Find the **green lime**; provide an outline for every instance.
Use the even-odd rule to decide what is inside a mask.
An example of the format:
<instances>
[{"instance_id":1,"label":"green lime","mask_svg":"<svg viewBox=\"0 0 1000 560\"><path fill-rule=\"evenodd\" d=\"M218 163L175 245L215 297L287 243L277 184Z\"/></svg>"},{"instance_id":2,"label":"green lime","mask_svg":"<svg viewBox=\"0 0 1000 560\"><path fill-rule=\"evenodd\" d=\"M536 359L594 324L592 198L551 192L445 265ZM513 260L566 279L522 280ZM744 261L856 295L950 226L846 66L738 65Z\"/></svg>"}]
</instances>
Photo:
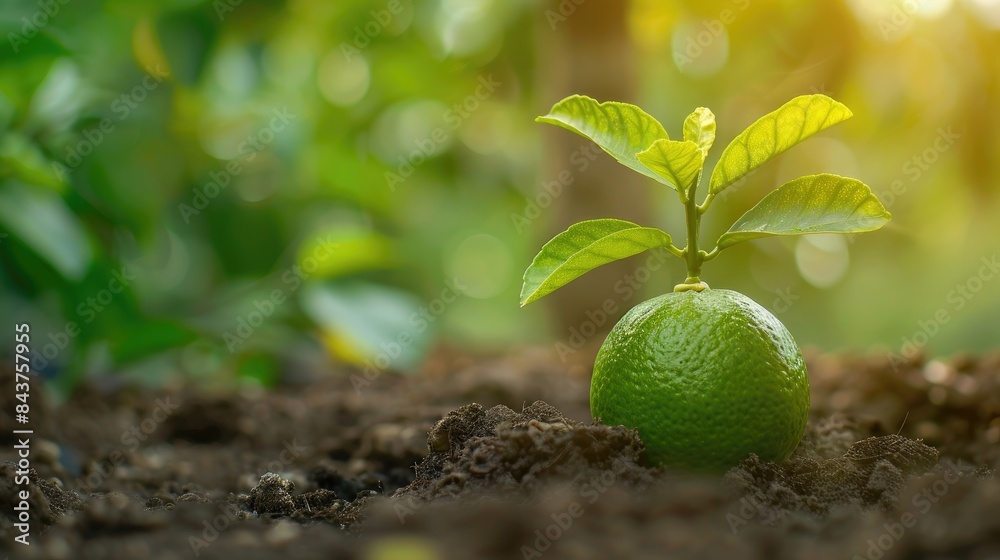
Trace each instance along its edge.
<instances>
[{"instance_id":1,"label":"green lime","mask_svg":"<svg viewBox=\"0 0 1000 560\"><path fill-rule=\"evenodd\" d=\"M591 415L610 425L623 425L637 429L651 461L689 470L719 472L734 466L751 453L770 461L782 462L794 451L805 429L810 399L806 367L799 348L784 325L768 311L741 293L725 290L671 292L644 302L631 309L613 328L597 355L590 393Z\"/></svg>"}]
</instances>

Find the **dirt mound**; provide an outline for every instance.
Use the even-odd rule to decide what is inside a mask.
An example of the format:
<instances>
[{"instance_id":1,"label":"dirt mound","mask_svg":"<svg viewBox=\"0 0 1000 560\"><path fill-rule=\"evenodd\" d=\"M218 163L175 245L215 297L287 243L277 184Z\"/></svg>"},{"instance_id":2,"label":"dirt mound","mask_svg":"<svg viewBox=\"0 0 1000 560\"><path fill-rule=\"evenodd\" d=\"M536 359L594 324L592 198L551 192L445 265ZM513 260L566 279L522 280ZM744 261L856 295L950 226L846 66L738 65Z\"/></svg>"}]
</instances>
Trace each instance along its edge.
<instances>
[{"instance_id":1,"label":"dirt mound","mask_svg":"<svg viewBox=\"0 0 1000 560\"><path fill-rule=\"evenodd\" d=\"M610 473L626 485L637 490L656 483L656 471L642 465L643 444L635 432L620 426L586 425L567 418L557 409L543 401L536 401L518 413L502 404L485 410L480 404L467 405L450 413L431 428L427 440L429 454L416 468L415 481L393 494L395 498L424 503L443 498L461 498L470 496L523 497L537 494L540 489L555 482L580 482L594 479Z\"/></svg>"},{"instance_id":2,"label":"dirt mound","mask_svg":"<svg viewBox=\"0 0 1000 560\"><path fill-rule=\"evenodd\" d=\"M60 516L81 509L83 502L76 494L63 491L59 484L40 478L35 469L20 470L15 462L10 461L0 464L0 504L3 514L0 518L0 541L10 544L18 533L15 529L14 524L25 522L19 517L23 511L28 514L28 525L43 530L53 524ZM25 476L29 479L27 485L20 484ZM20 492L28 492L26 497Z\"/></svg>"},{"instance_id":3,"label":"dirt mound","mask_svg":"<svg viewBox=\"0 0 1000 560\"><path fill-rule=\"evenodd\" d=\"M165 559L383 558L657 558L695 554L701 558L1000 558L1000 482L992 474L1000 462L1000 356L893 364L880 357L808 355L814 402L806 434L792 458L779 466L750 457L723 477L696 477L646 464L637 434L621 427L592 424L587 414L587 363L566 365L533 351L478 362L442 354L422 374L406 378L384 375L357 392L347 377L319 379L308 385L220 394L194 389L154 391L97 384L84 386L59 407L45 403L44 392L34 390L31 489L32 546L10 545L19 486L14 484L15 466L0 462L0 531L11 558L96 559L110 558ZM16 460L12 444L0 448L0 461ZM526 394L542 400L526 407L520 400ZM0 385L11 380L0 370Z\"/></svg>"}]
</instances>

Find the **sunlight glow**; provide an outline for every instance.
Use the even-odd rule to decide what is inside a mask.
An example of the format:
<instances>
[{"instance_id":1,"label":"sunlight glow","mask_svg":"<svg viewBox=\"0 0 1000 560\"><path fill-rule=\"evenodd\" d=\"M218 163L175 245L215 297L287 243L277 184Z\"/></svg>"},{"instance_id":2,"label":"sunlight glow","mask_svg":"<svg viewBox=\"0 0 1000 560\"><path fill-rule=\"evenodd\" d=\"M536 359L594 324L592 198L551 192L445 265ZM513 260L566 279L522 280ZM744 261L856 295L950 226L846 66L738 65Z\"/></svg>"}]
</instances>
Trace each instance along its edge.
<instances>
[{"instance_id":1,"label":"sunlight glow","mask_svg":"<svg viewBox=\"0 0 1000 560\"><path fill-rule=\"evenodd\" d=\"M838 282L845 274L849 265L849 256L847 244L844 236L836 234L803 235L797 242L795 252L796 263L803 278L812 285L819 288L829 288Z\"/></svg>"}]
</instances>

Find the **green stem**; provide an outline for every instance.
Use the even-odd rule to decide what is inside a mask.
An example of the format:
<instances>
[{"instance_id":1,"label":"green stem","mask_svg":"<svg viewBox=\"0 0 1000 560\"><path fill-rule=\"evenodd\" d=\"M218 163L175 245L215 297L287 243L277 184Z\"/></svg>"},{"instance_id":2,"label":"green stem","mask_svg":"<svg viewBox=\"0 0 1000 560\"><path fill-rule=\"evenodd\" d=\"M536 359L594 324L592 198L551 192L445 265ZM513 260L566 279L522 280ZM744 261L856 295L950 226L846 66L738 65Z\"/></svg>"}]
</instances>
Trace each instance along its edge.
<instances>
[{"instance_id":1,"label":"green stem","mask_svg":"<svg viewBox=\"0 0 1000 560\"><path fill-rule=\"evenodd\" d=\"M704 200L702 204L697 207L699 214L704 214L708 209L715 197L715 194L709 193Z\"/></svg>"},{"instance_id":2,"label":"green stem","mask_svg":"<svg viewBox=\"0 0 1000 560\"><path fill-rule=\"evenodd\" d=\"M674 291L679 292L692 290L701 291L709 287L699 279L702 264L706 254L698 249L699 228L702 211L697 204L695 196L700 176L689 189L686 197L682 199L685 204L687 228L687 245L683 251L687 264L688 276L683 283L675 286Z\"/></svg>"},{"instance_id":3,"label":"green stem","mask_svg":"<svg viewBox=\"0 0 1000 560\"><path fill-rule=\"evenodd\" d=\"M700 214L697 210L697 206L692 193L688 198L688 203L686 209L687 235L687 251L686 256L688 272L688 283L693 279L698 283L701 266L701 257L698 253L698 243L700 220Z\"/></svg>"}]
</instances>

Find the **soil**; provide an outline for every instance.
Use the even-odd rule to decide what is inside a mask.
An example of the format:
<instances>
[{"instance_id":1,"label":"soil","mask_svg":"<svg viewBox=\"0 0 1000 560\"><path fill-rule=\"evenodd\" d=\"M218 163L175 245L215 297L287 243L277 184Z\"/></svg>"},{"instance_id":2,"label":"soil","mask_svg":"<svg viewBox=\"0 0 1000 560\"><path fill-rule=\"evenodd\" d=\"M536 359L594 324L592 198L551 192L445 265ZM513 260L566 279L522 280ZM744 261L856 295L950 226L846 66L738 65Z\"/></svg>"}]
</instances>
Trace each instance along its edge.
<instances>
[{"instance_id":1,"label":"soil","mask_svg":"<svg viewBox=\"0 0 1000 560\"><path fill-rule=\"evenodd\" d=\"M1000 371L1000 354L929 361L919 357L896 369L882 356L823 355L807 351L812 391L811 418L802 442L791 459L778 466L751 456L721 477L696 476L648 465L639 436L629 429L592 422L588 412L588 358L564 365L546 351L527 349L475 360L444 349L420 372L407 377L384 374L356 388L349 372L264 390L247 388L234 393L190 388L150 390L103 381L86 384L61 404L47 403L37 388L31 395L30 547L14 543L17 496L12 390L0 396L0 555L16 558L92 559L271 558L447 559L468 558L666 558L1000 558ZM0 386L13 387L12 373L0 372Z\"/></svg>"}]
</instances>

